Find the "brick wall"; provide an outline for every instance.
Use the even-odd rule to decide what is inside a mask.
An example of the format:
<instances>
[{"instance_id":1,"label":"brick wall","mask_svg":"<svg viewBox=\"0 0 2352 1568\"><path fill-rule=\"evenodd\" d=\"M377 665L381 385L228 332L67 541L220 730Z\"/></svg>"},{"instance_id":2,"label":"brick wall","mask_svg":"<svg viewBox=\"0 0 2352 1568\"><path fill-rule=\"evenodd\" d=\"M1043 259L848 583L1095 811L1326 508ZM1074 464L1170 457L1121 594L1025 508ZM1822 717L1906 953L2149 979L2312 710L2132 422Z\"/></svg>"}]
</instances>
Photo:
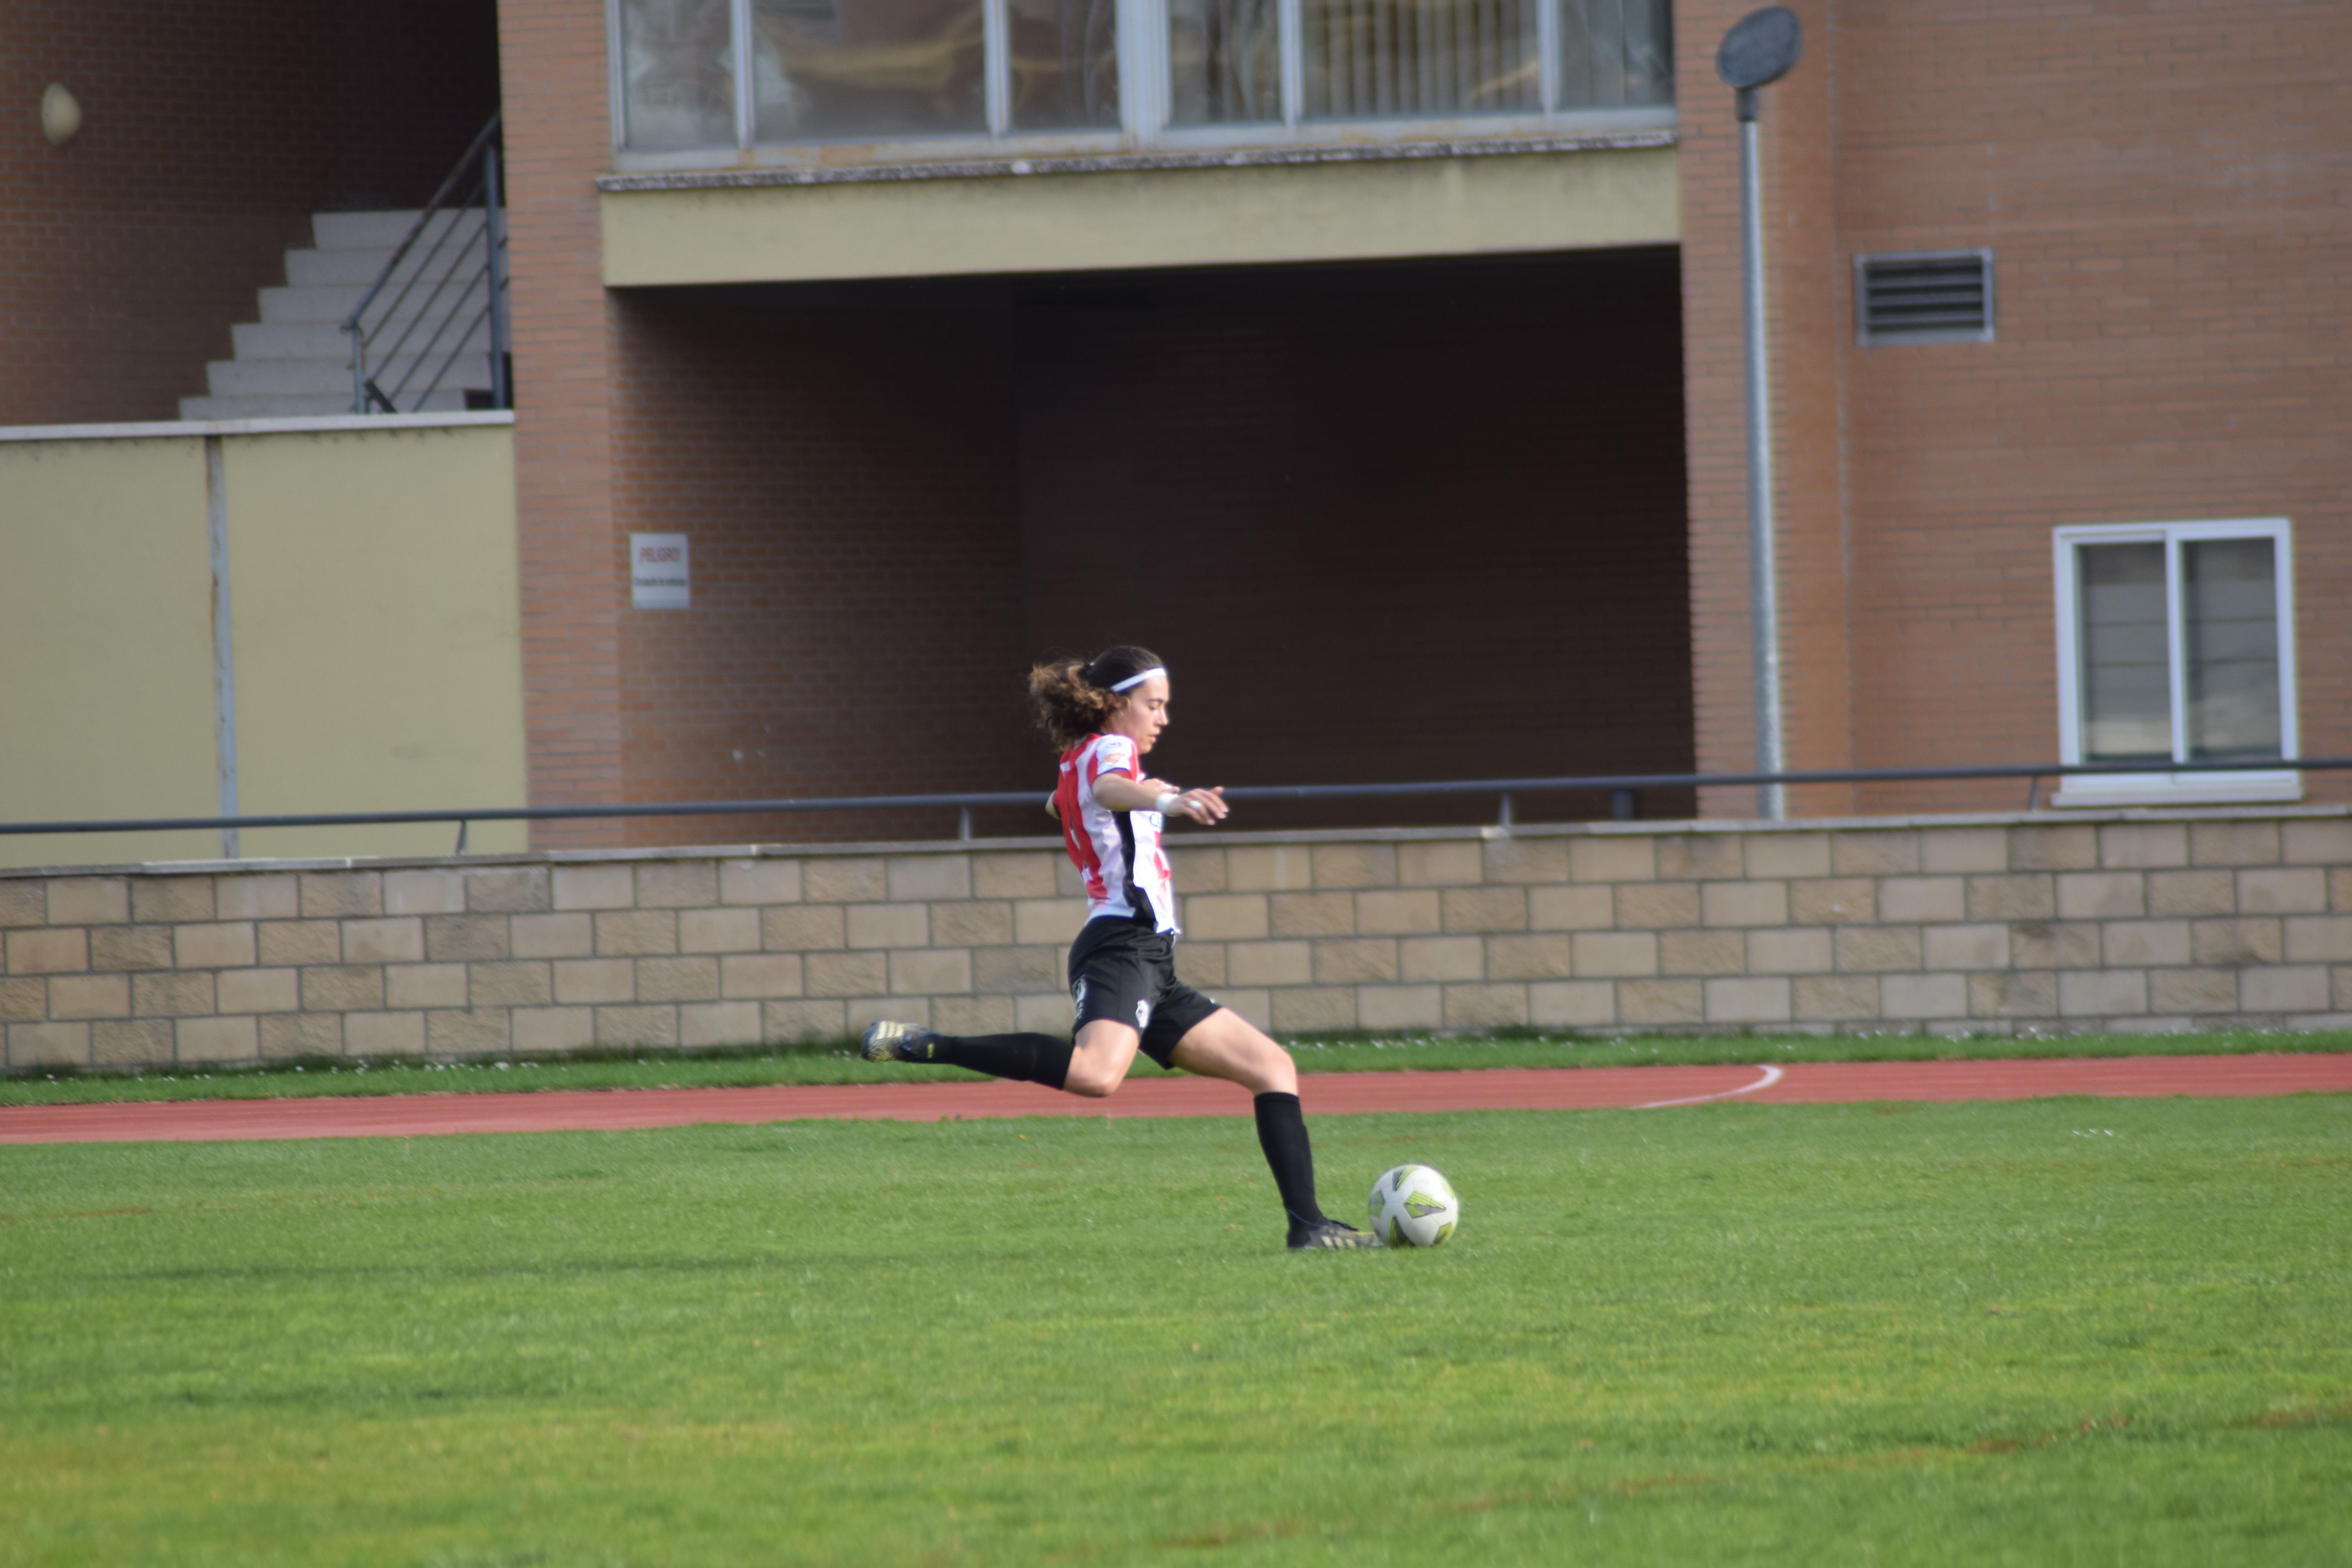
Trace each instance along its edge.
<instances>
[{"instance_id":1,"label":"brick wall","mask_svg":"<svg viewBox=\"0 0 2352 1568\"><path fill-rule=\"evenodd\" d=\"M1051 767L1024 734L1011 318L997 289L915 286L909 290L646 290L620 297L625 353L616 392L627 412L616 436L615 528L690 533L695 605L687 612L624 612L621 633L622 765L627 797L645 800L909 793L1051 787ZM867 837L941 833L954 817L927 815L733 824L733 836ZM708 842L730 834L723 818L639 825L632 842Z\"/></svg>"},{"instance_id":2,"label":"brick wall","mask_svg":"<svg viewBox=\"0 0 2352 1568\"><path fill-rule=\"evenodd\" d=\"M1891 765L2054 757L2058 749L2049 530L2066 523L2285 515L2295 521L2303 736L2309 753L2339 752L2352 736L2352 634L2335 609L2352 590L2352 531L2336 431L2352 310L2341 186L2352 113L2333 65L2352 47L2352 11L2317 3L2062 5L2011 1L1951 12L1804 0L1805 60L1763 96L1790 763ZM1749 754L1736 174L1731 96L1712 76L1713 49L1745 4L1678 6L1697 752L1704 768L1743 766ZM1984 247L1996 251L1999 342L1861 349L1853 345L1851 265L1854 253ZM1800 810L1955 809L2011 803L2008 783L1801 792ZM2314 775L2313 797L2342 800L2347 782ZM1748 797L1728 792L1709 809L1744 813Z\"/></svg>"},{"instance_id":3,"label":"brick wall","mask_svg":"<svg viewBox=\"0 0 2352 1568\"><path fill-rule=\"evenodd\" d=\"M230 357L230 325L256 319L256 289L283 281L282 249L307 242L314 210L421 204L499 101L491 0L422 0L392 12L357 0L215 0L198 8L169 0L20 0L8 7L0 67L0 425L173 419L179 396L203 391L205 361ZM83 130L66 148L49 145L35 110L49 82L65 83L84 107Z\"/></svg>"},{"instance_id":4,"label":"brick wall","mask_svg":"<svg viewBox=\"0 0 2352 1568\"><path fill-rule=\"evenodd\" d=\"M1849 251L1990 245L1997 256L2000 342L1867 352L1847 348L1857 641L1887 656L1858 667L1854 725L1867 756L1929 761L2050 749L2056 731L2048 530L2061 523L2284 515L2295 521L2304 735L2313 754L2340 754L2352 741L2352 632L2339 608L2352 593L2352 516L2340 438L2344 359L2352 350L2352 216L2340 201L2352 115L2336 65L2352 48L2352 10L2318 3L2061 9L2011 1L1927 25L1874 10L1841 17L1832 40L1839 85L1840 228ZM2315 798L2345 799L2345 780L2313 774ZM1965 73L1928 66L1957 55L1972 62Z\"/></svg>"},{"instance_id":5,"label":"brick wall","mask_svg":"<svg viewBox=\"0 0 2352 1568\"><path fill-rule=\"evenodd\" d=\"M1775 829L1567 826L1508 834L1444 828L1307 835L1188 836L1175 855L1187 930L1179 970L1241 1013L1281 1033L1537 1027L1549 1030L1969 1031L2352 1026L2352 811L2308 807L2029 818L1856 819ZM482 860L274 863L0 875L0 1005L9 1067L189 1063L308 1056L456 1056L617 1047L660 1048L835 1037L884 1016L967 1032L1067 1027L1062 957L1085 912L1057 845L1036 841L572 853Z\"/></svg>"},{"instance_id":6,"label":"brick wall","mask_svg":"<svg viewBox=\"0 0 2352 1568\"><path fill-rule=\"evenodd\" d=\"M1021 312L1021 500L1028 650L1084 652L1131 639L1161 652L1180 674L1173 724L1153 763L1185 783L1338 783L1688 770L1690 731L1676 266L1670 251L1630 251L1497 261L1083 280L1026 290ZM1250 809L1253 827L1480 820L1495 809L1492 799ZM1521 800L1526 816L1605 816L1603 797ZM1657 795L1647 815L1680 816L1688 797Z\"/></svg>"},{"instance_id":7,"label":"brick wall","mask_svg":"<svg viewBox=\"0 0 2352 1568\"><path fill-rule=\"evenodd\" d=\"M630 799L1049 788L1050 758L1028 729L1019 687L1029 660L1135 639L1158 648L1179 670L1178 722L1153 763L1190 781L1264 784L1686 769L1689 757L1674 257L1639 252L1494 265L1294 270L1080 280L633 291L617 299L614 530L686 530L694 541L695 608L620 616L620 755ZM1491 800L1252 808L1257 826L1479 819ZM932 818L740 823L740 834L856 837L940 831ZM638 826L631 842L710 840L709 823ZM1522 816L1606 814L1596 798L1520 801ZM1021 832L1035 816L1003 813L982 826Z\"/></svg>"},{"instance_id":8,"label":"brick wall","mask_svg":"<svg viewBox=\"0 0 2352 1568\"><path fill-rule=\"evenodd\" d=\"M501 0L499 20L509 196L511 321L516 394L516 487L530 799L541 805L623 799L619 636L628 584L625 531L615 527L613 495L614 306L603 287L595 177L610 164L604 13L575 0ZM622 843L625 829L613 822L534 824L533 843L554 846Z\"/></svg>"},{"instance_id":9,"label":"brick wall","mask_svg":"<svg viewBox=\"0 0 2352 1568\"><path fill-rule=\"evenodd\" d=\"M875 736L921 727L856 638L874 570L898 574L927 658L935 631L979 663L1136 636L1166 644L1191 680L1167 761L1233 777L1326 776L1520 770L1682 752L1710 770L1746 765L1750 734L1735 127L1711 56L1747 1L1687 0L1678 12L1683 218L1680 346L1558 275L1549 316L1531 317L1504 271L1439 268L1425 296L1392 288L1372 327L1337 294L1381 287L1303 270L1279 301L1265 278L1074 279L1076 330L1046 327L1055 302L1034 291L1011 302L1016 497L1007 503L989 325L905 294L865 355L845 321L784 330L744 301L742 344L672 300L612 301L599 287L593 175L607 163L602 17L575 0L508 0L503 14L515 177L520 463L535 799L579 800L890 773ZM1800 767L2049 758L2057 752L2048 531L2059 523L2285 513L2296 519L2305 744L2341 751L2352 716L2352 631L2331 609L2352 591L2352 537L2334 426L2348 311L2340 177L2348 110L2329 72L2352 41L2352 12L2312 0L2056 7L2009 0L1960 14L1803 0L1807 58L1764 99L1790 763ZM626 529L684 526L734 552L758 520L792 516L843 531L803 579L835 595L764 619L745 595L794 575L781 554L710 590L734 607L705 633L634 623L622 608ZM1998 253L2000 342L1864 351L1853 345L1850 265L1856 251L1983 246ZM1612 522L1630 468L1668 474L1672 445L1631 437L1617 394L1681 360L1690 692L1663 690L1675 655L1667 551ZM955 531L940 559L991 593L1003 581L997 518L1016 517L1025 566L1017 627L946 614L904 550L926 508ZM1143 520L1126 575L1155 585L1096 616L1054 565L1111 510ZM1799 790L1800 813L2008 806L2021 792L2009 782ZM1361 711L1273 700L1290 678L1328 691L1341 668L1399 711ZM1518 671L1544 658L1652 686L1533 690ZM1008 763L992 730L940 750L959 784ZM546 844L612 842L664 830L590 825L541 829ZM1207 601L1246 632L1196 642L1189 613ZM1490 687L1537 716L1517 726L1477 700ZM1216 564L1156 543L1217 533ZM1562 477L1551 511L1527 476L1547 460ZM784 689L801 669L824 675L814 701ZM1746 814L1742 790L1709 796L1708 812ZM2352 781L2314 777L2315 798L2341 798ZM792 344L800 358L754 357L751 342ZM860 538L868 503L898 519ZM1262 309L1283 331L1233 326Z\"/></svg>"}]
</instances>

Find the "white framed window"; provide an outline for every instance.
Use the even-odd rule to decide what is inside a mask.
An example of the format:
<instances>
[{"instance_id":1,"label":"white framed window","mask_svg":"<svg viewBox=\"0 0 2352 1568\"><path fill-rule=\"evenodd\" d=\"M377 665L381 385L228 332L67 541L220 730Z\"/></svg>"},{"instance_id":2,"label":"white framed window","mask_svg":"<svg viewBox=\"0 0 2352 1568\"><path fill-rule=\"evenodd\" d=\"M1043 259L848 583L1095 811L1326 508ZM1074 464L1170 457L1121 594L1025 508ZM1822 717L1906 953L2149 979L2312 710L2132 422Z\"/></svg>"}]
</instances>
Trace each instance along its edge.
<instances>
[{"instance_id":1,"label":"white framed window","mask_svg":"<svg viewBox=\"0 0 2352 1568\"><path fill-rule=\"evenodd\" d=\"M1023 153L1091 153L1126 150L1525 134L1593 121L1671 127L1674 100L1671 0L607 0L615 154L631 166L684 166L723 152L761 163L856 153L898 163L969 156L1013 142Z\"/></svg>"},{"instance_id":2,"label":"white framed window","mask_svg":"<svg viewBox=\"0 0 2352 1568\"><path fill-rule=\"evenodd\" d=\"M2053 802L2061 806L2300 799L2301 774L2275 762L2298 757L2291 523L2283 518L2232 521L2061 527L2053 531L2063 762L2146 765L2146 771L2069 777ZM2176 772L2180 763L2221 763L2243 759L2243 770Z\"/></svg>"}]
</instances>

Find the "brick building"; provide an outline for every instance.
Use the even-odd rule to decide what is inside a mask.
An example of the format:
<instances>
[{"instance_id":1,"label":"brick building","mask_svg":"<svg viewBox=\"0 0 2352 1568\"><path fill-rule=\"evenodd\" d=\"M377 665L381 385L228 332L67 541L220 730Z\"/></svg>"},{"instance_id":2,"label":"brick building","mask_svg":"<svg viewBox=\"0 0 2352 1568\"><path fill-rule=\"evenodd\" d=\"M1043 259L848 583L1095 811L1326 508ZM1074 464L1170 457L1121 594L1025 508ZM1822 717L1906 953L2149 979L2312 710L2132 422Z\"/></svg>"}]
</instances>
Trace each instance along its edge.
<instances>
[{"instance_id":1,"label":"brick building","mask_svg":"<svg viewBox=\"0 0 2352 1568\"><path fill-rule=\"evenodd\" d=\"M534 803L1025 788L1040 776L1016 692L1028 659L1131 637L1165 651L1183 681L1166 771L1238 784L1743 768L1751 756L1736 137L1712 50L1745 5L1684 1L1127 0L435 0L389 14L353 4L16 0L1 59L0 420L22 426L165 419L195 394L317 213L419 205L493 106L504 115L524 753ZM2076 801L2345 798L2330 774L2172 775L2174 760L2346 752L2352 725L2352 525L2339 422L2351 320L2344 8L2290 0L1918 8L1811 0L1803 62L1763 98L1789 765L1840 768L2101 757L2147 762L2147 774ZM2021 783L1800 789L1797 814L2013 808ZM689 536L691 607L632 608L629 537ZM774 837L775 822L542 827L551 845ZM1920 257L1976 315L1924 334L1898 318ZM1257 813L1256 825L1447 820L1481 804ZM82 100L84 128L62 147L42 139L33 106L53 80ZM1643 815L1745 815L1750 795L1645 797ZM943 823L881 817L793 832L933 834ZM1521 802L1530 816L1601 815L1598 797Z\"/></svg>"}]
</instances>

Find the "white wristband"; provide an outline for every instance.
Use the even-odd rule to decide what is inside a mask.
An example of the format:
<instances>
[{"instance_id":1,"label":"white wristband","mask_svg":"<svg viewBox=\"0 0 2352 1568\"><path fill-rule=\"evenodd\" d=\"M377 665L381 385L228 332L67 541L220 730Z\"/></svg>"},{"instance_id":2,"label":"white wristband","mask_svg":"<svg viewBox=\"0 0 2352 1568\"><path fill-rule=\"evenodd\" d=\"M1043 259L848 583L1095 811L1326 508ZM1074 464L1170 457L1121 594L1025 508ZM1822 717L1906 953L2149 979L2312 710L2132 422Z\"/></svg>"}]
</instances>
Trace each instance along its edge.
<instances>
[{"instance_id":1,"label":"white wristband","mask_svg":"<svg viewBox=\"0 0 2352 1568\"><path fill-rule=\"evenodd\" d=\"M1156 812L1165 815L1174 811L1181 803L1181 795L1174 791L1161 795L1155 802L1153 808Z\"/></svg>"}]
</instances>

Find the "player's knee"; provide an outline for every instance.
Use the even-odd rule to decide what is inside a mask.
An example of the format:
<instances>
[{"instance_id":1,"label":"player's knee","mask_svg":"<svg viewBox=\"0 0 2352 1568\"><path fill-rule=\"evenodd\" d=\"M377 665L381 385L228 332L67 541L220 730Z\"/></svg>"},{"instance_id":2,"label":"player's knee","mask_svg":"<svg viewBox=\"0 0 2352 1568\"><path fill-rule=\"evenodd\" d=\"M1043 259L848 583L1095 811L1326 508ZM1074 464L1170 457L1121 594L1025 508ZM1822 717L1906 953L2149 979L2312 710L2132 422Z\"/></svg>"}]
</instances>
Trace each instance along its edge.
<instances>
[{"instance_id":1,"label":"player's knee","mask_svg":"<svg viewBox=\"0 0 2352 1568\"><path fill-rule=\"evenodd\" d=\"M1112 1075L1101 1065L1088 1061L1082 1056L1072 1059L1064 1085L1066 1092L1086 1098L1107 1098L1116 1090L1124 1074Z\"/></svg>"},{"instance_id":2,"label":"player's knee","mask_svg":"<svg viewBox=\"0 0 2352 1568\"><path fill-rule=\"evenodd\" d=\"M1297 1094L1298 1089L1297 1072L1294 1062L1287 1052L1277 1048L1275 1058L1261 1072L1263 1086L1254 1091Z\"/></svg>"}]
</instances>

